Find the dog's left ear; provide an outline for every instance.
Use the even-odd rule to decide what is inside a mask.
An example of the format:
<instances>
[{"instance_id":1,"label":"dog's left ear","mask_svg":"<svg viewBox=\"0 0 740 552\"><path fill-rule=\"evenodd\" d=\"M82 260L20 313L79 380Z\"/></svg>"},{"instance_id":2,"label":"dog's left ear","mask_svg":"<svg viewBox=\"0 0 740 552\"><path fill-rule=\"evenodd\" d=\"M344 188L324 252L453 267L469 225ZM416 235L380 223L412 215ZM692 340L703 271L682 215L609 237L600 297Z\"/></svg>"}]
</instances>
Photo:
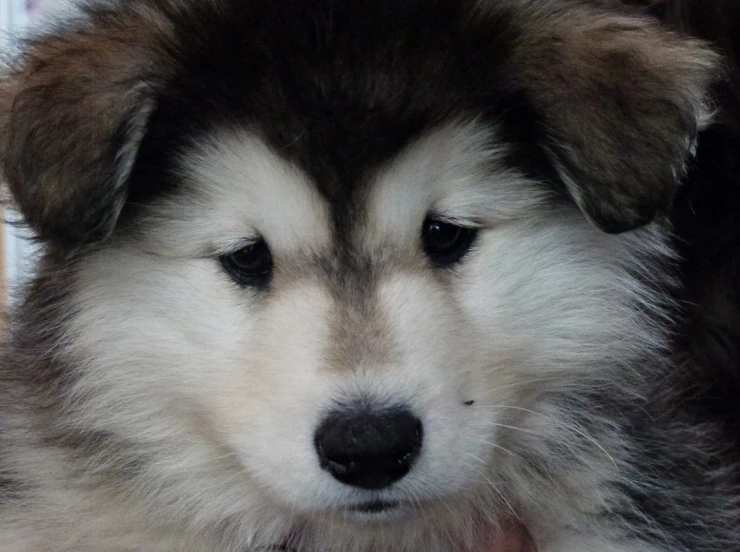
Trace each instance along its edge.
<instances>
[{"instance_id":1,"label":"dog's left ear","mask_svg":"<svg viewBox=\"0 0 740 552\"><path fill-rule=\"evenodd\" d=\"M609 13L567 0L560 3L550 3L550 12L536 15L524 31L512 59L512 70L543 123L547 151L568 192L590 220L606 232L619 233L644 225L669 208L700 128L708 118L707 93L717 73L717 56L698 41L678 36L646 19L630 15Z\"/></svg>"}]
</instances>

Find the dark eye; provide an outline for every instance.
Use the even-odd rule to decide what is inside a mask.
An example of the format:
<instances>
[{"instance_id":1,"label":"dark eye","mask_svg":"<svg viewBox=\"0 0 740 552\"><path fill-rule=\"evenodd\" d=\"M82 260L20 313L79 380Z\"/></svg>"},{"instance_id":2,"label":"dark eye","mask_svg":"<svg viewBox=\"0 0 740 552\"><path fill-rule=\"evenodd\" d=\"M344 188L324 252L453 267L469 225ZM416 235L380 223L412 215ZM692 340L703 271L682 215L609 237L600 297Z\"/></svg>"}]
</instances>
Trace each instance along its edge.
<instances>
[{"instance_id":1,"label":"dark eye","mask_svg":"<svg viewBox=\"0 0 740 552\"><path fill-rule=\"evenodd\" d=\"M457 225L427 216L422 231L422 239L424 251L435 266L442 268L451 266L461 261L473 244L478 233L477 229Z\"/></svg>"},{"instance_id":2,"label":"dark eye","mask_svg":"<svg viewBox=\"0 0 740 552\"><path fill-rule=\"evenodd\" d=\"M265 241L261 239L234 252L220 256L219 261L225 270L235 282L242 286L261 288L266 288L271 279L273 270L273 262L271 252Z\"/></svg>"}]
</instances>

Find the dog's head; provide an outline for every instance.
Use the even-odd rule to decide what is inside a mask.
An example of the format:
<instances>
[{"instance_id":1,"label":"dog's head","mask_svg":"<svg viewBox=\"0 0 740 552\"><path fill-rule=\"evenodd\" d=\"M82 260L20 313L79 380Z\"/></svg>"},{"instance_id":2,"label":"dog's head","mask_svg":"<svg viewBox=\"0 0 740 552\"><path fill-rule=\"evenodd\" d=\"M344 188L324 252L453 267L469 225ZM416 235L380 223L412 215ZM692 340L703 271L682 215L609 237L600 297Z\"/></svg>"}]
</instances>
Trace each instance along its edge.
<instances>
[{"instance_id":1,"label":"dog's head","mask_svg":"<svg viewBox=\"0 0 740 552\"><path fill-rule=\"evenodd\" d=\"M656 219L667 211L705 114L705 94L716 62L709 50L640 19L573 1L236 1L131 0L102 4L31 42L1 86L3 172L26 220L57 257L70 259L69 319L63 323L63 357L77 424L98 432L96 461L118 466L110 451L129 457L126 479L147 486L147 500L160 512L189 516L200 527L240 527L256 542L316 542L321 550L437 549L453 537L460 545L513 508L522 514L566 487L574 504L593 479L568 477L568 463L578 460L598 472L616 460L578 424L580 391L604 387L631 394L623 375L662 346L659 311L662 263L670 253Z\"/></svg>"}]
</instances>

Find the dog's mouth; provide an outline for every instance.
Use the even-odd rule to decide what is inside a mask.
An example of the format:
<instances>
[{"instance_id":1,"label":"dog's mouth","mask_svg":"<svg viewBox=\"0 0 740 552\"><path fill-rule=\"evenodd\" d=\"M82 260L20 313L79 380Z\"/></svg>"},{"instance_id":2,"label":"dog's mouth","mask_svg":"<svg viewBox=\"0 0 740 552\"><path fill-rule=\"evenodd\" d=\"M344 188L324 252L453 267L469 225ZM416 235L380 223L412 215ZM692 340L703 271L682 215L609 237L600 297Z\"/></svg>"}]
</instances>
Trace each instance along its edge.
<instances>
[{"instance_id":1,"label":"dog's mouth","mask_svg":"<svg viewBox=\"0 0 740 552\"><path fill-rule=\"evenodd\" d=\"M364 514L380 514L400 508L401 503L397 501L391 501L375 500L350 506L345 509L350 512L354 512Z\"/></svg>"}]
</instances>

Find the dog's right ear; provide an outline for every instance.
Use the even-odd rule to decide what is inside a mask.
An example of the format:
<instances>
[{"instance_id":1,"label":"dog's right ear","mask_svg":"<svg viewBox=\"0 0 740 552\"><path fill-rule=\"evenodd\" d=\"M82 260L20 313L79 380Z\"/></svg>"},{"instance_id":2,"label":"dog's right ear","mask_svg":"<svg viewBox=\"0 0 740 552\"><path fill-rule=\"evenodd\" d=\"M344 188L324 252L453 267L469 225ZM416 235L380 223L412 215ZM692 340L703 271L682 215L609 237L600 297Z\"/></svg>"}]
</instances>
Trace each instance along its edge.
<instances>
[{"instance_id":1,"label":"dog's right ear","mask_svg":"<svg viewBox=\"0 0 740 552\"><path fill-rule=\"evenodd\" d=\"M5 74L0 86L0 153L3 175L24 218L40 239L72 247L105 239L112 232L127 195L127 183L156 100L156 93L164 77L164 68L158 55L151 13L146 14L130 9L98 8L76 22L59 28L29 42L26 51Z\"/></svg>"}]
</instances>

